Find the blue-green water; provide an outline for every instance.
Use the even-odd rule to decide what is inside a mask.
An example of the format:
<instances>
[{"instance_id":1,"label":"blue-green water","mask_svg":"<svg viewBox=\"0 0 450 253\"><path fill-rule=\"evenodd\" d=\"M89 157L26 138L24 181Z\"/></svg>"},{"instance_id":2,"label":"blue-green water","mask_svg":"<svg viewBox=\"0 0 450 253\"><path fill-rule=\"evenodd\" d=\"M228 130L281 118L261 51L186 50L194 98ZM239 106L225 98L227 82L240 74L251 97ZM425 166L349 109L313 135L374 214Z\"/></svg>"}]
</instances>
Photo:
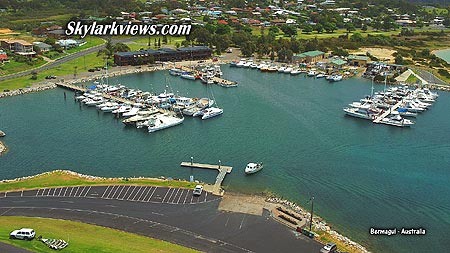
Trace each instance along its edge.
<instances>
[{"instance_id":1,"label":"blue-green water","mask_svg":"<svg viewBox=\"0 0 450 253\"><path fill-rule=\"evenodd\" d=\"M234 166L234 171L225 178L225 186L232 190L247 192L272 191L306 206L310 196L315 195L315 211L340 232L378 252L450 252L450 155L450 94L441 92L438 100L432 108L418 117L416 125L410 129L395 128L345 116L341 108L369 93L371 83L361 79L353 79L331 84L325 80L274 73L262 73L249 69L234 69L224 66L225 76L240 83L240 87L227 89L212 85L215 98L224 110L223 116L205 121L195 118L187 118L182 125L152 134L126 127L109 114L103 114L92 108L83 107L73 101L71 92L66 91L68 99L64 101L62 88L0 100L0 128L8 134L3 140L10 147L10 152L0 158L1 178L12 178L57 169L68 169L87 174L103 176L168 176L178 178L188 178L191 170L179 167L180 161L188 161L192 155L197 162L214 163L220 159L223 164ZM166 75L160 72L118 77L110 81L155 92L164 91ZM428 230L426 236L369 236L369 227L422 227ZM200 83L169 76L171 87L183 95L200 97L208 95L207 87ZM264 170L252 176L244 176L243 169L248 161L264 161ZM194 170L194 176L200 180L212 182L216 176L214 172Z\"/></svg>"},{"instance_id":2,"label":"blue-green water","mask_svg":"<svg viewBox=\"0 0 450 253\"><path fill-rule=\"evenodd\" d=\"M436 56L437 56L442 59L446 61L448 63L450 63L450 49L446 49L442 50L439 50L435 52Z\"/></svg>"}]
</instances>

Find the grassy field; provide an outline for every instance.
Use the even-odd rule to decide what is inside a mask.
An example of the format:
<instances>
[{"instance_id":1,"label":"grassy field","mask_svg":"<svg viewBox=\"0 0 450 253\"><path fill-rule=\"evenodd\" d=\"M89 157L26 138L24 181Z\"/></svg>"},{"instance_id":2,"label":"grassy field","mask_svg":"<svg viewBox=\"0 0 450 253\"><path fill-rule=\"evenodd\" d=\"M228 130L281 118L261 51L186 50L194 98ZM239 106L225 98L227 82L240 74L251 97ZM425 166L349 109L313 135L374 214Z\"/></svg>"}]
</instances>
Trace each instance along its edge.
<instances>
[{"instance_id":1,"label":"grassy field","mask_svg":"<svg viewBox=\"0 0 450 253\"><path fill-rule=\"evenodd\" d=\"M27 227L33 228L36 232L36 238L41 234L43 238L56 239L62 239L70 244L62 252L94 252L98 253L105 252L168 252L178 252L182 253L187 252L198 252L182 246L118 230L77 222L43 218L19 217L6 217L2 216L0 219L0 241L37 252L55 252L55 250L50 249L43 243L35 239L31 241L13 240L9 238L9 234L12 230Z\"/></svg>"},{"instance_id":2,"label":"grassy field","mask_svg":"<svg viewBox=\"0 0 450 253\"><path fill-rule=\"evenodd\" d=\"M16 73L34 68L41 66L46 63L46 61L42 59L33 58L32 63L32 65L29 64L25 62L18 62L11 58L9 63L1 64L0 65L0 76Z\"/></svg>"},{"instance_id":3,"label":"grassy field","mask_svg":"<svg viewBox=\"0 0 450 253\"><path fill-rule=\"evenodd\" d=\"M323 231L313 231L319 235L319 236L318 240L323 243L325 244L328 243L334 243L336 244L339 251L341 252L360 253L361 251L352 247L349 246L344 243L343 243L338 240L337 240L328 233Z\"/></svg>"},{"instance_id":4,"label":"grassy field","mask_svg":"<svg viewBox=\"0 0 450 253\"><path fill-rule=\"evenodd\" d=\"M144 185L189 188L195 187L196 183L192 183L185 181L153 179L121 179L117 178L105 179L90 179L71 174L64 171L54 171L28 179L11 182L0 182L0 191L4 191L30 189L48 187L70 186L91 185L105 185L109 184L134 185Z\"/></svg>"},{"instance_id":5,"label":"grassy field","mask_svg":"<svg viewBox=\"0 0 450 253\"><path fill-rule=\"evenodd\" d=\"M126 44L130 47L131 51L135 51L141 49L141 48L148 49L148 48L152 49L156 49L155 44L155 38L157 42L159 38L160 40L161 38L161 47L175 47L176 42L177 43L181 44L185 39L185 37L184 36L178 37L168 36L168 43L163 45L162 40L162 36L151 36L150 39L150 48L148 45L148 37L142 37L138 39L128 43Z\"/></svg>"}]
</instances>

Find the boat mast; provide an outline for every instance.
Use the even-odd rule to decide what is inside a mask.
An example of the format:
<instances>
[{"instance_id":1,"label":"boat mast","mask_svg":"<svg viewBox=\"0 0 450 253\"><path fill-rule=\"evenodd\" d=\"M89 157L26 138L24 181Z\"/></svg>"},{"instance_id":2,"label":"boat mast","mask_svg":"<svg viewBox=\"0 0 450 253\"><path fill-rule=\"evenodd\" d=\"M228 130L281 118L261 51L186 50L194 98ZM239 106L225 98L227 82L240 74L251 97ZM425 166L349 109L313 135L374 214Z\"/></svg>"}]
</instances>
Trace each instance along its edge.
<instances>
[{"instance_id":1,"label":"boat mast","mask_svg":"<svg viewBox=\"0 0 450 253\"><path fill-rule=\"evenodd\" d=\"M371 89L371 98L373 98L374 90L374 81L375 75L373 78L372 76Z\"/></svg>"}]
</instances>

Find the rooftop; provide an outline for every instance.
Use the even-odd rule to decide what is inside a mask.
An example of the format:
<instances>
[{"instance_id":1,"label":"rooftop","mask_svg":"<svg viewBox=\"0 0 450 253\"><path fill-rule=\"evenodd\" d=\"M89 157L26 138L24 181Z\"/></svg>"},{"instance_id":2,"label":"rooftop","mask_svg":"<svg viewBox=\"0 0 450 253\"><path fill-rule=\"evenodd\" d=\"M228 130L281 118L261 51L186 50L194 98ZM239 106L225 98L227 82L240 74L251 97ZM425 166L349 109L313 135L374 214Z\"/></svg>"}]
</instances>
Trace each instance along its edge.
<instances>
[{"instance_id":1,"label":"rooftop","mask_svg":"<svg viewBox=\"0 0 450 253\"><path fill-rule=\"evenodd\" d=\"M354 55L350 55L346 58L349 60L359 60L368 61L370 58L367 56Z\"/></svg>"},{"instance_id":2,"label":"rooftop","mask_svg":"<svg viewBox=\"0 0 450 253\"><path fill-rule=\"evenodd\" d=\"M314 57L325 54L324 52L317 50L313 51L310 51L295 55L298 57Z\"/></svg>"}]
</instances>

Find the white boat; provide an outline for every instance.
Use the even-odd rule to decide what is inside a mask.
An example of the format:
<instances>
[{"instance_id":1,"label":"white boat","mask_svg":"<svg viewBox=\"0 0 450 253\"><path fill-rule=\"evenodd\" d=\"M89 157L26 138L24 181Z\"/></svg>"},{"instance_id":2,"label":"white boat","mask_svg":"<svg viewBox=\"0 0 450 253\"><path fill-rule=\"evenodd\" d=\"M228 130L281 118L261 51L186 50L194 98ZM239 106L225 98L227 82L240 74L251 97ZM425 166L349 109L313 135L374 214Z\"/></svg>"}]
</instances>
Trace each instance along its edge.
<instances>
[{"instance_id":1,"label":"white boat","mask_svg":"<svg viewBox=\"0 0 450 253\"><path fill-rule=\"evenodd\" d=\"M248 163L245 169L245 173L248 174L252 174L257 172L261 170L262 168L263 170L263 164L262 162L260 163Z\"/></svg>"},{"instance_id":2,"label":"white boat","mask_svg":"<svg viewBox=\"0 0 450 253\"><path fill-rule=\"evenodd\" d=\"M369 109L369 110L361 108L343 108L343 109L347 116L348 115L354 117L370 120L374 120L377 114L377 112L378 111Z\"/></svg>"},{"instance_id":3,"label":"white boat","mask_svg":"<svg viewBox=\"0 0 450 253\"><path fill-rule=\"evenodd\" d=\"M307 76L312 77L316 75L318 73L314 70L310 70L307 74Z\"/></svg>"},{"instance_id":4,"label":"white boat","mask_svg":"<svg viewBox=\"0 0 450 253\"><path fill-rule=\"evenodd\" d=\"M136 115L141 109L142 108L134 107L132 108L131 109L131 110L127 112L122 114L123 117L131 117Z\"/></svg>"},{"instance_id":5,"label":"white boat","mask_svg":"<svg viewBox=\"0 0 450 253\"><path fill-rule=\"evenodd\" d=\"M102 107L100 110L103 112L112 112L112 111L117 109L119 108L119 104L117 103L113 103L115 102L111 103L107 106Z\"/></svg>"},{"instance_id":6,"label":"white boat","mask_svg":"<svg viewBox=\"0 0 450 253\"><path fill-rule=\"evenodd\" d=\"M336 82L341 81L343 79L342 75L332 75L331 77L331 81Z\"/></svg>"},{"instance_id":7,"label":"white boat","mask_svg":"<svg viewBox=\"0 0 450 253\"><path fill-rule=\"evenodd\" d=\"M324 74L320 73L316 75L316 78L323 78L326 76Z\"/></svg>"},{"instance_id":8,"label":"white boat","mask_svg":"<svg viewBox=\"0 0 450 253\"><path fill-rule=\"evenodd\" d=\"M127 104L124 104L120 106L119 107L117 110L113 110L112 113L115 114L120 114L128 112L133 108L131 106Z\"/></svg>"},{"instance_id":9,"label":"white boat","mask_svg":"<svg viewBox=\"0 0 450 253\"><path fill-rule=\"evenodd\" d=\"M185 79L192 80L196 80L195 76L191 75L193 74L184 73L180 75L180 77Z\"/></svg>"},{"instance_id":10,"label":"white boat","mask_svg":"<svg viewBox=\"0 0 450 253\"><path fill-rule=\"evenodd\" d=\"M245 68L249 68L253 63L252 61L249 61L243 64L244 69Z\"/></svg>"},{"instance_id":11,"label":"white boat","mask_svg":"<svg viewBox=\"0 0 450 253\"><path fill-rule=\"evenodd\" d=\"M148 132L153 132L157 131L171 127L181 124L184 120L184 116L183 118L179 118L174 116L172 116L165 114L155 116L152 121L148 123Z\"/></svg>"},{"instance_id":12,"label":"white boat","mask_svg":"<svg viewBox=\"0 0 450 253\"><path fill-rule=\"evenodd\" d=\"M258 68L258 64L254 63L250 65L250 68L254 69Z\"/></svg>"},{"instance_id":13,"label":"white boat","mask_svg":"<svg viewBox=\"0 0 450 253\"><path fill-rule=\"evenodd\" d=\"M406 119L397 114L396 115L392 115L389 117L384 118L381 122L381 123L394 126L403 127L409 127L415 124L415 122L408 119Z\"/></svg>"},{"instance_id":14,"label":"white boat","mask_svg":"<svg viewBox=\"0 0 450 253\"><path fill-rule=\"evenodd\" d=\"M284 73L288 74L292 72L293 70L293 68L291 67L287 67L284 71Z\"/></svg>"},{"instance_id":15,"label":"white boat","mask_svg":"<svg viewBox=\"0 0 450 253\"><path fill-rule=\"evenodd\" d=\"M279 73L283 73L285 71L286 67L282 66L277 69L277 70Z\"/></svg>"},{"instance_id":16,"label":"white boat","mask_svg":"<svg viewBox=\"0 0 450 253\"><path fill-rule=\"evenodd\" d=\"M244 64L246 64L246 61L242 59L236 64L236 67L244 67Z\"/></svg>"},{"instance_id":17,"label":"white boat","mask_svg":"<svg viewBox=\"0 0 450 253\"><path fill-rule=\"evenodd\" d=\"M209 107L211 108L206 108L203 112L202 120L208 119L219 115L223 114L223 109L215 107Z\"/></svg>"},{"instance_id":18,"label":"white boat","mask_svg":"<svg viewBox=\"0 0 450 253\"><path fill-rule=\"evenodd\" d=\"M182 72L180 69L174 68L169 70L169 74L175 76L179 76L183 73Z\"/></svg>"},{"instance_id":19,"label":"white boat","mask_svg":"<svg viewBox=\"0 0 450 253\"><path fill-rule=\"evenodd\" d=\"M292 75L297 75L301 73L302 72L298 69L294 69L289 73Z\"/></svg>"}]
</instances>

